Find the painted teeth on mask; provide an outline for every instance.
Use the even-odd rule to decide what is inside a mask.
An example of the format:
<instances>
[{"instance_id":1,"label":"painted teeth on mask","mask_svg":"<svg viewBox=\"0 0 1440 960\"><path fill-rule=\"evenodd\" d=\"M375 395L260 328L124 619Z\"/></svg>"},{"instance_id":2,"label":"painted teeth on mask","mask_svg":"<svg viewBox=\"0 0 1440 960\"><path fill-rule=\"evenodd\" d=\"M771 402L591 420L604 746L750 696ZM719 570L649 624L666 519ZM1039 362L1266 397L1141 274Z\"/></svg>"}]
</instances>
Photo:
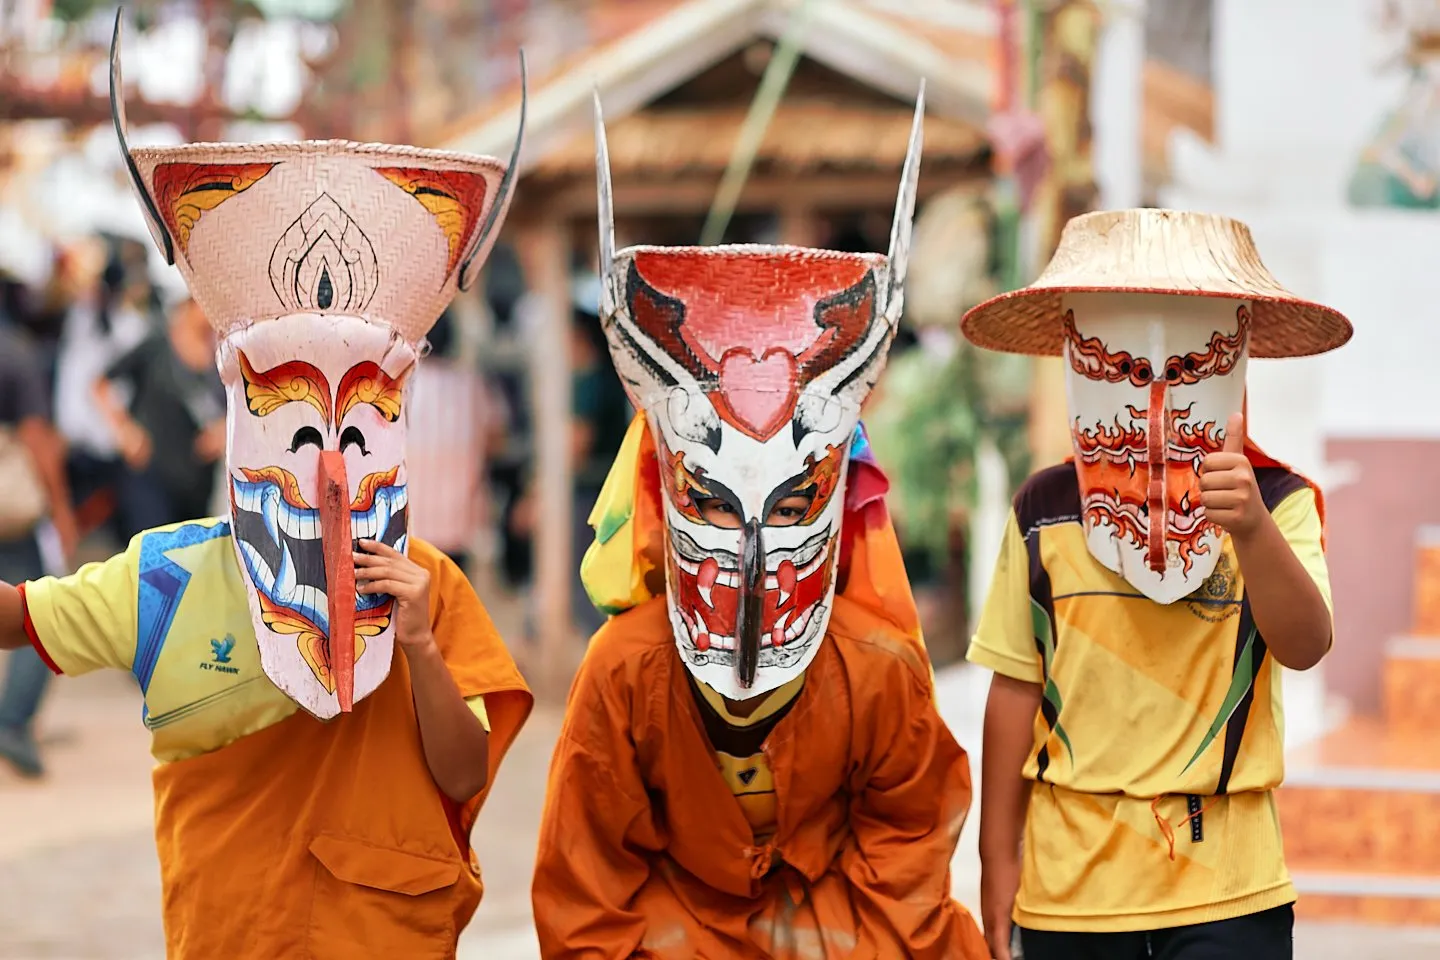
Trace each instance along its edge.
<instances>
[{"instance_id":1,"label":"painted teeth on mask","mask_svg":"<svg viewBox=\"0 0 1440 960\"><path fill-rule=\"evenodd\" d=\"M671 541L679 558L697 565L709 558L714 558L722 569L734 569L738 567L738 555L734 552L720 549L708 550L701 548L694 539L682 531L671 528Z\"/></svg>"},{"instance_id":2,"label":"painted teeth on mask","mask_svg":"<svg viewBox=\"0 0 1440 960\"><path fill-rule=\"evenodd\" d=\"M255 548L249 543L242 540L238 540L243 555L252 578L266 593L273 593L275 577L268 565Z\"/></svg>"},{"instance_id":3,"label":"painted teeth on mask","mask_svg":"<svg viewBox=\"0 0 1440 960\"><path fill-rule=\"evenodd\" d=\"M301 614L322 630L328 632L328 597L324 591L314 586L299 584L296 578L295 567L288 543L282 547L280 570L271 577L263 561L248 545L242 543L242 547L247 551L247 559L253 554L260 568L266 575L267 582L263 584L275 601Z\"/></svg>"},{"instance_id":4,"label":"painted teeth on mask","mask_svg":"<svg viewBox=\"0 0 1440 960\"><path fill-rule=\"evenodd\" d=\"M351 517L353 538L373 540L383 538L389 526L391 518L405 508L408 502L407 488L403 486L385 487L377 490L371 508L365 512L352 511Z\"/></svg>"},{"instance_id":5,"label":"painted teeth on mask","mask_svg":"<svg viewBox=\"0 0 1440 960\"><path fill-rule=\"evenodd\" d=\"M824 531L809 538L797 547L788 549L775 549L767 552L767 563L779 564L787 559L798 569L804 569L827 547L831 539L829 527Z\"/></svg>"}]
</instances>

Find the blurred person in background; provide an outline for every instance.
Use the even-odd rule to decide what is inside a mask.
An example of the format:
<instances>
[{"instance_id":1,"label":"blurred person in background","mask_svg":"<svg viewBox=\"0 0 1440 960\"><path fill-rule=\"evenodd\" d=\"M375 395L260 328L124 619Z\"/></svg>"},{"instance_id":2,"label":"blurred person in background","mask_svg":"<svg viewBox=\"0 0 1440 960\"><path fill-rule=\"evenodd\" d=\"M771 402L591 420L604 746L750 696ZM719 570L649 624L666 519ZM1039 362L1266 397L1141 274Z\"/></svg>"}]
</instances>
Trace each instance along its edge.
<instances>
[{"instance_id":1,"label":"blurred person in background","mask_svg":"<svg viewBox=\"0 0 1440 960\"><path fill-rule=\"evenodd\" d=\"M119 479L119 509L123 540L143 530L209 515L217 464L225 452L224 392L214 363L215 341L211 326L195 301L186 299L173 309L165 331L154 333L115 361L93 387L94 401L114 433L125 467ZM131 398L127 406L116 393L117 383L128 388Z\"/></svg>"},{"instance_id":2,"label":"blurred person in background","mask_svg":"<svg viewBox=\"0 0 1440 960\"><path fill-rule=\"evenodd\" d=\"M597 313L600 293L598 276L591 274L576 281L571 327L572 387L572 461L574 472L574 494L572 518L573 556L576 569L571 595L573 621L588 635L599 629L605 619L589 600L579 573L579 561L595 536L589 520L610 469L623 444L633 414L614 366Z\"/></svg>"},{"instance_id":3,"label":"blurred person in background","mask_svg":"<svg viewBox=\"0 0 1440 960\"><path fill-rule=\"evenodd\" d=\"M118 247L112 246L108 252L81 247L69 254L68 283L74 299L65 315L59 343L54 394L57 425L68 446L67 472L82 527L88 530L113 515L119 483L125 468L110 420L97 414L94 385L118 359L137 347L155 330L155 318L150 309L152 289L141 265L139 274L125 262ZM128 405L130 396L122 387L115 399Z\"/></svg>"},{"instance_id":4,"label":"blurred person in background","mask_svg":"<svg viewBox=\"0 0 1440 960\"><path fill-rule=\"evenodd\" d=\"M63 443L51 423L47 389L40 352L12 316L0 313L0 467L8 492L0 506L0 582L22 582L47 573L39 540L47 515L66 557L72 554L77 537L63 466ZM10 655L0 693L0 756L24 777L40 777L44 771L34 733L34 722L51 674L35 650L23 647Z\"/></svg>"},{"instance_id":5,"label":"blurred person in background","mask_svg":"<svg viewBox=\"0 0 1440 960\"><path fill-rule=\"evenodd\" d=\"M571 414L571 461L573 473L572 553L575 569L571 593L571 616L576 629L589 636L601 627L606 619L589 600L577 565L594 538L589 519L615 457L620 453L633 413L615 369L598 317L599 280L591 271L577 277L572 287L572 311L569 329L572 391ZM506 514L510 536L531 541L536 526L536 501L532 461L524 493Z\"/></svg>"},{"instance_id":6,"label":"blurred person in background","mask_svg":"<svg viewBox=\"0 0 1440 960\"><path fill-rule=\"evenodd\" d=\"M409 490L410 532L440 549L463 570L469 570L472 550L483 518L482 497L489 411L482 375L457 358L460 334L454 306L445 310L427 336L430 352L412 374L406 410L410 423L406 471Z\"/></svg>"}]
</instances>

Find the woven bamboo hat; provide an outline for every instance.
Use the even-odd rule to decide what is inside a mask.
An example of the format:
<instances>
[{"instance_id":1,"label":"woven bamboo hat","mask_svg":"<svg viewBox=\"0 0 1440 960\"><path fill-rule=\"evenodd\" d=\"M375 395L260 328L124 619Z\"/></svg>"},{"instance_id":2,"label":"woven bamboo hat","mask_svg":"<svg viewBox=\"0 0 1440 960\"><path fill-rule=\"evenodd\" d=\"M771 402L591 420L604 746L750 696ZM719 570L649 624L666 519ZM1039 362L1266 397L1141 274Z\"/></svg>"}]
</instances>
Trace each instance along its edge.
<instances>
[{"instance_id":1,"label":"woven bamboo hat","mask_svg":"<svg viewBox=\"0 0 1440 960\"><path fill-rule=\"evenodd\" d=\"M1060 356L1063 342L1062 304L1065 293L1116 292L1217 297L1252 301L1251 356L1265 358L1301 357L1323 353L1341 347L1354 334L1350 320L1334 309L1299 298L1281 286L1262 263L1247 225L1216 215L1156 209L1094 212L1071 219L1065 226L1057 250L1041 276L1028 287L991 298L967 312L961 322L964 335L978 346L998 351L1045 356Z\"/></svg>"}]
</instances>

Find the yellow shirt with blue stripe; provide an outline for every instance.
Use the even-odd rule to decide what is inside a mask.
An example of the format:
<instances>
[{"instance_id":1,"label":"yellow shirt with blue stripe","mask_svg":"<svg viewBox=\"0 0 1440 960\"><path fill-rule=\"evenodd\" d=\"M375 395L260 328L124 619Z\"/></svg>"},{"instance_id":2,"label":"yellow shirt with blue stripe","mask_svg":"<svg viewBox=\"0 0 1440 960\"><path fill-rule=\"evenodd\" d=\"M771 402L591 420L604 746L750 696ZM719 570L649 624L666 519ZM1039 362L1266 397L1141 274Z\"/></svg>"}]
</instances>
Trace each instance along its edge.
<instances>
[{"instance_id":1,"label":"yellow shirt with blue stripe","mask_svg":"<svg viewBox=\"0 0 1440 960\"><path fill-rule=\"evenodd\" d=\"M147 530L135 536L126 551L102 562L88 564L69 577L34 580L25 587L27 614L46 655L63 674L75 676L106 667L131 671L144 696L143 720L152 735L152 754L162 764L207 753L284 720L300 708L263 673L248 601L248 587L237 564L228 519L208 518ZM482 696L466 700L488 731L489 727Z\"/></svg>"}]
</instances>

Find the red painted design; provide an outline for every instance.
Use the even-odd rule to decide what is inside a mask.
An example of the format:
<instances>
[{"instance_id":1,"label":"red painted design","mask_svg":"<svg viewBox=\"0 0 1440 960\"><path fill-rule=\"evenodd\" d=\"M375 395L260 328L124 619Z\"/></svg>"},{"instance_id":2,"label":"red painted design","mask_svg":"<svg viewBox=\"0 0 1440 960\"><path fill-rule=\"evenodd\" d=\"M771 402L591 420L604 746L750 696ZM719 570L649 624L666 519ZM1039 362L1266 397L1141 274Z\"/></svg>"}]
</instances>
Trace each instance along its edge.
<instances>
[{"instance_id":1,"label":"red painted design","mask_svg":"<svg viewBox=\"0 0 1440 960\"><path fill-rule=\"evenodd\" d=\"M630 316L643 333L711 392L718 413L736 428L760 441L768 440L792 417L799 393L817 375L832 368L860 345L873 320L877 301L870 263L860 258L718 254L694 251L642 251L636 255L629 285Z\"/></svg>"},{"instance_id":2,"label":"red painted design","mask_svg":"<svg viewBox=\"0 0 1440 960\"><path fill-rule=\"evenodd\" d=\"M157 165L152 176L157 204L171 235L182 253L187 252L191 233L205 212L213 209L254 185L273 169L275 163L237 164L208 164L175 162Z\"/></svg>"},{"instance_id":3,"label":"red painted design","mask_svg":"<svg viewBox=\"0 0 1440 960\"><path fill-rule=\"evenodd\" d=\"M1193 407L1170 410L1168 431L1148 411L1129 406L1127 413L1147 426L1103 426L1075 430L1074 437L1086 523L1111 524L1120 538L1145 549L1149 566L1158 572L1165 570L1166 542L1177 543L1183 570L1188 573L1195 557L1209 552L1201 540L1213 525L1205 519L1197 495L1199 468L1205 456L1222 448L1220 429L1213 421L1197 424L1184 423ZM1151 409L1163 409L1163 399L1152 401ZM1156 392L1163 392L1165 384L1156 381ZM1152 518L1164 516L1164 523L1153 523Z\"/></svg>"},{"instance_id":4,"label":"red painted design","mask_svg":"<svg viewBox=\"0 0 1440 960\"><path fill-rule=\"evenodd\" d=\"M1244 351L1250 326L1250 311L1242 304L1237 310L1237 330L1231 334L1215 332L1204 350L1169 357L1161 367L1161 375L1156 378L1150 359L1138 358L1125 351L1112 351L1097 337L1082 337L1075 328L1073 311L1067 311L1064 317L1065 334L1070 347L1067 351L1071 368L1077 373L1091 380L1113 383L1129 383L1134 386L1144 388L1155 382L1163 382L1169 386L1192 385L1214 376L1226 375L1234 369Z\"/></svg>"},{"instance_id":5,"label":"red painted design","mask_svg":"<svg viewBox=\"0 0 1440 960\"><path fill-rule=\"evenodd\" d=\"M465 171L412 168L376 168L376 172L415 198L433 217L446 236L449 246L449 258L447 273L454 268L465 251L484 210L489 185L483 175Z\"/></svg>"}]
</instances>

